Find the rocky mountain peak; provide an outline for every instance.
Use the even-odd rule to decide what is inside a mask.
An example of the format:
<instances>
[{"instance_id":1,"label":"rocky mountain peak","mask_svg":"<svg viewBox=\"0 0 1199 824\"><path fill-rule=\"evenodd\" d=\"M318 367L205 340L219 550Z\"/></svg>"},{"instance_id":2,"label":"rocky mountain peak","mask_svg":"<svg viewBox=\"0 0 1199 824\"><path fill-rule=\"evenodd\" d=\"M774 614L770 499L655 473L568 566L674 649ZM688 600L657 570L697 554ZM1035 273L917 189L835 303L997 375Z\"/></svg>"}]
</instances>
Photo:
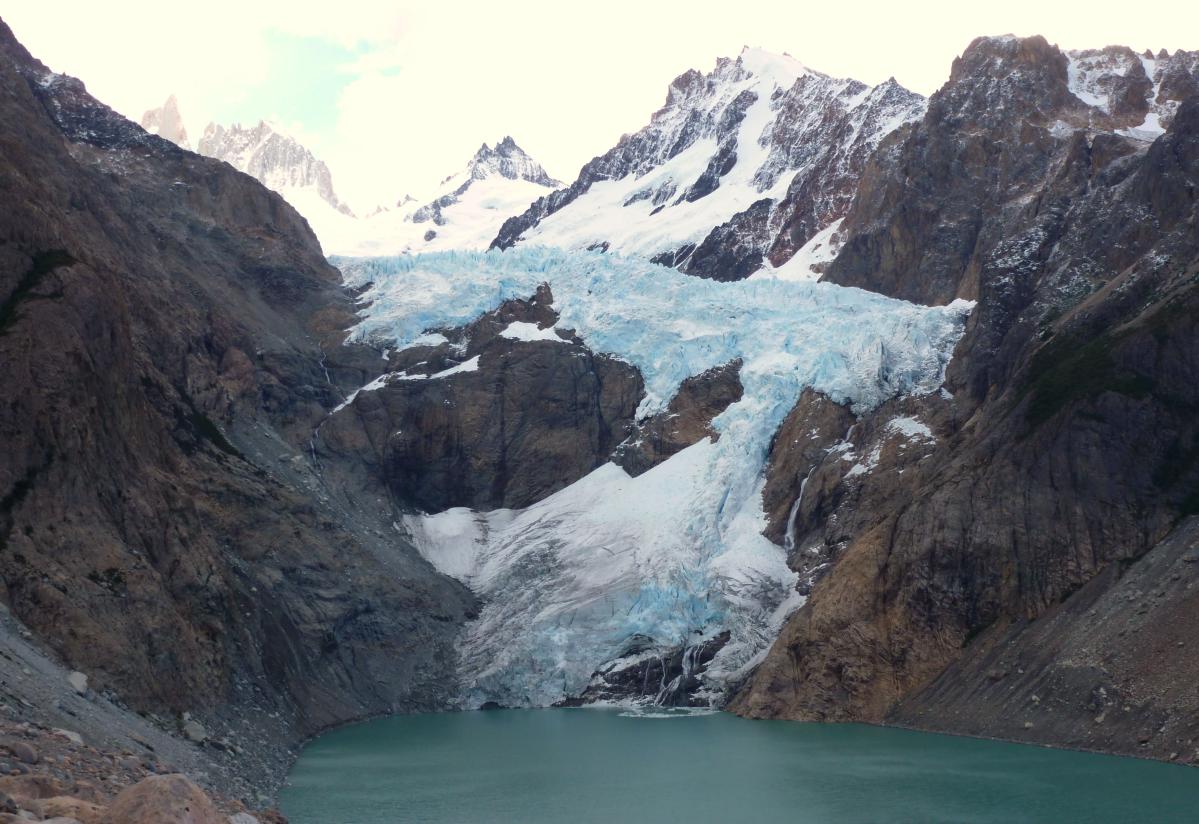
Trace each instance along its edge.
<instances>
[{"instance_id":1,"label":"rocky mountain peak","mask_svg":"<svg viewBox=\"0 0 1199 824\"><path fill-rule=\"evenodd\" d=\"M1040 35L1024 38L1007 35L976 38L952 64L950 79L930 100L930 110L966 122L1014 128L1019 125L1015 117L1045 125L1071 113L1080 115L1083 109L1068 87L1068 58L1057 48Z\"/></svg>"},{"instance_id":2,"label":"rocky mountain peak","mask_svg":"<svg viewBox=\"0 0 1199 824\"><path fill-rule=\"evenodd\" d=\"M311 189L326 203L345 215L353 214L348 207L339 200L333 188L332 177L327 165L316 157L296 139L279 131L277 127L265 120L260 120L255 126L245 127L238 123L226 127L216 123L209 123L198 145L199 153L225 161L239 170L251 175L272 189L284 193Z\"/></svg>"},{"instance_id":3,"label":"rocky mountain peak","mask_svg":"<svg viewBox=\"0 0 1199 824\"><path fill-rule=\"evenodd\" d=\"M1149 49L1142 55L1125 46L1114 45L1098 49L1063 51L1040 36L1023 38L1008 36L977 38L954 62L949 82L931 98L930 110L959 124L967 123L1010 130L1031 124L1067 132L1077 128L1120 131L1127 136L1153 140L1166 128L1182 100L1199 92L1199 52L1178 51L1172 56L1163 49L1155 58Z\"/></svg>"},{"instance_id":4,"label":"rocky mountain peak","mask_svg":"<svg viewBox=\"0 0 1199 824\"><path fill-rule=\"evenodd\" d=\"M495 175L511 180L524 180L551 188L562 186L561 182L550 177L541 165L532 159L515 141L511 136L506 136L492 148L484 142L466 167L471 180L481 180Z\"/></svg>"},{"instance_id":5,"label":"rocky mountain peak","mask_svg":"<svg viewBox=\"0 0 1199 824\"><path fill-rule=\"evenodd\" d=\"M585 166L570 187L543 197L523 214L506 221L492 245L504 249L523 239L575 248L599 248L639 255L693 274L725 280L742 279L763 266L766 255L775 266L784 262L817 233L845 214L863 164L886 134L923 114L926 100L892 82L873 89L856 80L834 78L812 70L790 56L747 47L736 58L722 57L707 75L691 69L679 75L669 86L665 106L651 116L649 124ZM595 194L593 182L620 183ZM570 209L572 202L586 198L590 206Z\"/></svg>"},{"instance_id":6,"label":"rocky mountain peak","mask_svg":"<svg viewBox=\"0 0 1199 824\"><path fill-rule=\"evenodd\" d=\"M191 149L189 138L180 111L177 99L175 94L170 94L161 107L147 110L141 118L140 124L147 132L158 135L186 149Z\"/></svg>"},{"instance_id":7,"label":"rocky mountain peak","mask_svg":"<svg viewBox=\"0 0 1199 824\"><path fill-rule=\"evenodd\" d=\"M689 69L673 80L669 86L666 101L664 106L669 107L677 105L686 98L701 91L704 87L705 81L704 75L696 69Z\"/></svg>"},{"instance_id":8,"label":"rocky mountain peak","mask_svg":"<svg viewBox=\"0 0 1199 824\"><path fill-rule=\"evenodd\" d=\"M787 53L774 53L758 47L743 46L735 62L752 75L760 77L769 76L779 79L781 82L792 81L807 74L818 74Z\"/></svg>"}]
</instances>

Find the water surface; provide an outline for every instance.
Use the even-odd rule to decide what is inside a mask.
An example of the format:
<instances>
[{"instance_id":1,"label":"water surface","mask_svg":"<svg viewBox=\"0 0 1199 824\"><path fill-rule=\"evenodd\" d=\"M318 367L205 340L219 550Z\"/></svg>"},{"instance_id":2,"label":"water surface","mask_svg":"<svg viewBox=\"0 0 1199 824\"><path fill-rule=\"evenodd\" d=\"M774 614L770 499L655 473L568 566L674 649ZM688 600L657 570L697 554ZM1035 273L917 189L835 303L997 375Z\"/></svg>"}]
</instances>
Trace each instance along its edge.
<instances>
[{"instance_id":1,"label":"water surface","mask_svg":"<svg viewBox=\"0 0 1199 824\"><path fill-rule=\"evenodd\" d=\"M866 726L747 721L727 714L634 718L606 709L475 712L393 717L342 729L320 737L304 750L279 801L292 824L363 824L509 822L605 822L739 822L1053 822L1193 822L1199 820L1199 770L1156 762Z\"/></svg>"}]
</instances>

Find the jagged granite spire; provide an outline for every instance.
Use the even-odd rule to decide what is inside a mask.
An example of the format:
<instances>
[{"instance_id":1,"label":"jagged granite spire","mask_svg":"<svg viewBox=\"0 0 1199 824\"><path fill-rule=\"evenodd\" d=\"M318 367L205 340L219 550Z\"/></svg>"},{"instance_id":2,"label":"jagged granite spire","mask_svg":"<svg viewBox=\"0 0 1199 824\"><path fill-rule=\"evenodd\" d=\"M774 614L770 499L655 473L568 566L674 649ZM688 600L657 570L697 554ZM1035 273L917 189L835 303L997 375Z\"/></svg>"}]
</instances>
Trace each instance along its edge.
<instances>
[{"instance_id":1,"label":"jagged granite spire","mask_svg":"<svg viewBox=\"0 0 1199 824\"><path fill-rule=\"evenodd\" d=\"M160 108L146 110L141 119L140 124L146 131L164 138L186 149L192 149L179 108L177 99L175 94L171 94Z\"/></svg>"},{"instance_id":2,"label":"jagged granite spire","mask_svg":"<svg viewBox=\"0 0 1199 824\"><path fill-rule=\"evenodd\" d=\"M443 193L411 214L412 223L432 222L440 226L446 223L442 210L459 202L469 189L477 182L497 177L512 181L525 181L550 189L563 186L562 182L550 177L541 165L532 159L515 141L511 136L506 136L492 148L484 142L467 164L465 170L442 180Z\"/></svg>"},{"instance_id":3,"label":"jagged granite spire","mask_svg":"<svg viewBox=\"0 0 1199 824\"><path fill-rule=\"evenodd\" d=\"M550 188L561 187L563 183L550 177L541 165L520 148L511 136L506 136L492 148L484 143L468 164L468 171L471 179L478 180L495 175L511 180L525 180Z\"/></svg>"},{"instance_id":4,"label":"jagged granite spire","mask_svg":"<svg viewBox=\"0 0 1199 824\"><path fill-rule=\"evenodd\" d=\"M198 144L198 150L201 154L223 160L238 169L251 175L269 187L285 195L289 190L314 189L321 199L342 214L352 215L350 209L338 199L333 187L332 176L327 165L295 139L282 133L273 125L265 121L259 121L258 125L248 128L236 123L228 127L216 123L209 124Z\"/></svg>"}]
</instances>

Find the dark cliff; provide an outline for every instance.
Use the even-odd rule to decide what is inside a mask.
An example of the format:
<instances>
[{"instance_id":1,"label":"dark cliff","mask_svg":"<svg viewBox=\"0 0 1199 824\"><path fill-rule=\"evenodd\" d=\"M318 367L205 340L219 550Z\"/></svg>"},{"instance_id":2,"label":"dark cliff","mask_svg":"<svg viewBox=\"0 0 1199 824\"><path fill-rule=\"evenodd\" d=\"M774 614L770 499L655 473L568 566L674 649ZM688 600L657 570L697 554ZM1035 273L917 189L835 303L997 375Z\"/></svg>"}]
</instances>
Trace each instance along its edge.
<instances>
[{"instance_id":1,"label":"dark cliff","mask_svg":"<svg viewBox=\"0 0 1199 824\"><path fill-rule=\"evenodd\" d=\"M874 721L1194 761L1198 734L1194 696L1163 685L1188 679L1191 659L1179 641L1199 627L1189 582L1199 478L1199 327L1199 203L1199 98L1183 101L1167 132L1151 144L1095 126L1067 91L1066 57L1040 38L977 40L955 64L950 82L932 98L926 119L892 137L873 159L845 225L849 235L827 278L930 304L965 295L978 302L949 370L944 394L885 405L844 434L835 425L814 444L779 438L766 491L776 537L789 526L794 539L792 566L810 575L811 598L789 622L764 663L733 705L750 716ZM793 418L831 420L824 400L805 396ZM866 472L852 472L845 454L873 456Z\"/></svg>"},{"instance_id":2,"label":"dark cliff","mask_svg":"<svg viewBox=\"0 0 1199 824\"><path fill-rule=\"evenodd\" d=\"M376 713L443 706L452 685L454 632L473 607L473 597L386 535L391 508L346 512L331 502L322 477L305 456L311 431L341 397L337 382L357 386L377 359L339 345L354 306L304 220L283 200L246 175L151 136L91 98L78 80L49 73L0 22L0 391L0 601L67 665L88 673L92 689L164 719L186 712L203 719L212 737L248 744L269 762L260 771L245 757L237 770L269 785L285 762L285 747L328 725Z\"/></svg>"}]
</instances>

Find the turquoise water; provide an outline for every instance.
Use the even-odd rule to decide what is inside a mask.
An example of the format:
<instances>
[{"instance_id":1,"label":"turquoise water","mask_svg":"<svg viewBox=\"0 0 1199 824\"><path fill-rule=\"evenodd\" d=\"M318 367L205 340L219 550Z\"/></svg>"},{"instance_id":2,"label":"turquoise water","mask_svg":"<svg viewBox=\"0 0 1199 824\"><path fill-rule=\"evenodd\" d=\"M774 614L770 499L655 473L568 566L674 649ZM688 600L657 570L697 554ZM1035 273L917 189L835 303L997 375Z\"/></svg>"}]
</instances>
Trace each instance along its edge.
<instances>
[{"instance_id":1,"label":"turquoise water","mask_svg":"<svg viewBox=\"0 0 1199 824\"><path fill-rule=\"evenodd\" d=\"M477 712L394 717L342 729L320 737L304 750L279 801L292 824L395 824L413 822L506 822L703 823L708 822L1000 822L1199 822L1199 770L1155 762L865 726L746 721L726 714L660 718L628 717L614 711L583 709Z\"/></svg>"}]
</instances>

